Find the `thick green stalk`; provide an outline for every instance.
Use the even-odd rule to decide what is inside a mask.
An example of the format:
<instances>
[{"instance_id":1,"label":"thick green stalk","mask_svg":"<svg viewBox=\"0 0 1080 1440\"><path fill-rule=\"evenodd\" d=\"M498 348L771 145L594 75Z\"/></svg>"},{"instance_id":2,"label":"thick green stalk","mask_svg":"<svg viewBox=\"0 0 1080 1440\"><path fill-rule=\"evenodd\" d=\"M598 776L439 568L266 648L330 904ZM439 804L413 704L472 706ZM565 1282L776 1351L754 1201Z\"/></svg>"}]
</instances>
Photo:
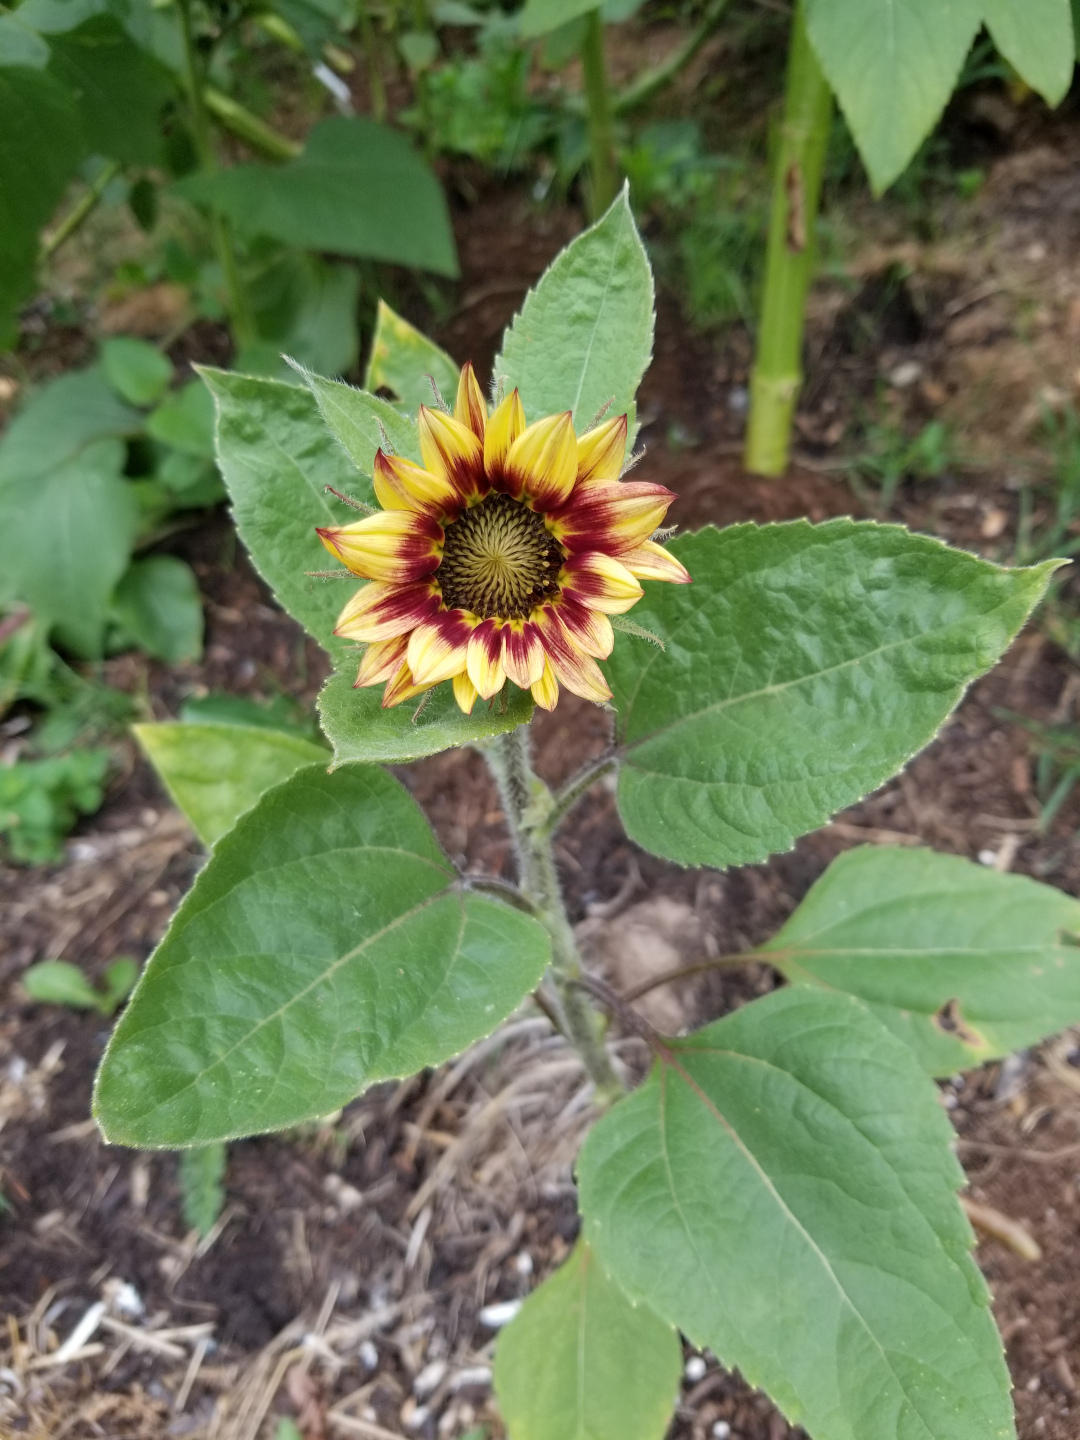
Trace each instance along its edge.
<instances>
[{"instance_id":1,"label":"thick green stalk","mask_svg":"<svg viewBox=\"0 0 1080 1440\"><path fill-rule=\"evenodd\" d=\"M581 1056L600 1097L610 1100L623 1091L604 1044L602 1020L577 983L582 974L581 960L565 908L552 849L552 833L557 800L532 769L529 756L529 727L520 726L494 739L483 752L496 779L517 853L520 889L549 933L552 947L551 973L559 1004L559 1020L564 1032Z\"/></svg>"},{"instance_id":2,"label":"thick green stalk","mask_svg":"<svg viewBox=\"0 0 1080 1440\"><path fill-rule=\"evenodd\" d=\"M793 415L802 380L801 358L807 293L813 269L815 233L825 156L833 110L833 96L809 42L802 0L798 0L794 13L787 74L784 111L774 174L764 293L755 362L750 385L750 412L744 462L748 472L771 476L781 474L787 466Z\"/></svg>"},{"instance_id":3,"label":"thick green stalk","mask_svg":"<svg viewBox=\"0 0 1080 1440\"><path fill-rule=\"evenodd\" d=\"M200 61L197 55L191 19L191 0L178 0L184 52L185 81L187 89L194 142L202 166L212 174L217 168L217 158L208 113L205 106ZM215 244L228 292L230 317L236 344L242 348L256 342L258 334L245 290L241 281L230 227L222 216L214 214L211 221Z\"/></svg>"},{"instance_id":4,"label":"thick green stalk","mask_svg":"<svg viewBox=\"0 0 1080 1440\"><path fill-rule=\"evenodd\" d=\"M586 30L581 52L588 117L590 149L590 207L592 216L595 220L609 207L615 197L617 173L613 108L607 78L603 39L603 24L600 12L597 8L586 15Z\"/></svg>"},{"instance_id":5,"label":"thick green stalk","mask_svg":"<svg viewBox=\"0 0 1080 1440\"><path fill-rule=\"evenodd\" d=\"M272 160L283 162L296 158L302 152L303 146L282 135L230 97L212 86L204 86L202 92L204 105L223 127Z\"/></svg>"}]
</instances>

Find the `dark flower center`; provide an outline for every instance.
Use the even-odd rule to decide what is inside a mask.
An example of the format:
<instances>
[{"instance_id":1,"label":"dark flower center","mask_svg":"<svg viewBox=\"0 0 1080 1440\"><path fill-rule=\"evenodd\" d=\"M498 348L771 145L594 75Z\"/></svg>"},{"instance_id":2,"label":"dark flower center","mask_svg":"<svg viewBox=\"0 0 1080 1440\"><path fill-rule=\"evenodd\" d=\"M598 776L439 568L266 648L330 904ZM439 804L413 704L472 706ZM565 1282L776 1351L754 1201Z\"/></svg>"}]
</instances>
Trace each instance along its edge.
<instances>
[{"instance_id":1,"label":"dark flower center","mask_svg":"<svg viewBox=\"0 0 1080 1440\"><path fill-rule=\"evenodd\" d=\"M504 494L495 493L464 513L445 529L444 556L435 574L447 607L466 609L483 618L526 619L534 607L558 593L558 576L565 559L565 551L547 529L541 517L525 505Z\"/></svg>"}]
</instances>

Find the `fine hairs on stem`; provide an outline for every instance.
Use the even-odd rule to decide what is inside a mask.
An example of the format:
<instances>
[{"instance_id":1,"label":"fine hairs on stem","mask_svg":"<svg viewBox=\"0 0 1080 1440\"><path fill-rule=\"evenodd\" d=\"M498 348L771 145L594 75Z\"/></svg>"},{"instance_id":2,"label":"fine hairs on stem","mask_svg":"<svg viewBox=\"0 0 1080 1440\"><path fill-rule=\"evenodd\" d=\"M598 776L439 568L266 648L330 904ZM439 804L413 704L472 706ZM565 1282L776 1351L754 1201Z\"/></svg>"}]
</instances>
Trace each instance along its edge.
<instances>
[{"instance_id":1,"label":"fine hairs on stem","mask_svg":"<svg viewBox=\"0 0 1080 1440\"><path fill-rule=\"evenodd\" d=\"M529 751L529 727L522 725L493 739L482 751L496 780L515 847L520 890L538 920L546 927L551 941L551 1009L561 1030L579 1052L600 1097L608 1101L617 1097L624 1088L614 1068L604 1041L604 1021L581 987L582 964L563 899L552 848L552 837L556 826L578 797L614 762L609 756L601 766L589 767L556 797L532 769Z\"/></svg>"}]
</instances>

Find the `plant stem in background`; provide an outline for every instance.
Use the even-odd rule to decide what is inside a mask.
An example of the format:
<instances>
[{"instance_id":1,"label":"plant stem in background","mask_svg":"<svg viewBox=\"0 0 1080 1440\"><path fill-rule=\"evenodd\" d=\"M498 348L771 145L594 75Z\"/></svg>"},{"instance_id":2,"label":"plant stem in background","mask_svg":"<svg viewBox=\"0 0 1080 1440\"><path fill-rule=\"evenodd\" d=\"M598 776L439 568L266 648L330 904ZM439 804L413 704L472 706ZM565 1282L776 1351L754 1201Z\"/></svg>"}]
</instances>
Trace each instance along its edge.
<instances>
[{"instance_id":1,"label":"plant stem in background","mask_svg":"<svg viewBox=\"0 0 1080 1440\"><path fill-rule=\"evenodd\" d=\"M51 233L43 238L42 258L50 258L62 244L76 232L96 207L109 184L122 171L121 163L114 161L104 165L97 176L70 211Z\"/></svg>"},{"instance_id":2,"label":"plant stem in background","mask_svg":"<svg viewBox=\"0 0 1080 1440\"><path fill-rule=\"evenodd\" d=\"M378 42L369 11L367 0L361 0L358 10L360 37L366 58L373 118L380 122L386 122L388 110L386 90L379 61Z\"/></svg>"},{"instance_id":3,"label":"plant stem in background","mask_svg":"<svg viewBox=\"0 0 1080 1440\"><path fill-rule=\"evenodd\" d=\"M728 6L729 0L710 0L698 24L682 43L674 48L660 63L645 70L614 96L613 108L615 115L621 115L643 104L674 79L681 69L691 60L714 29Z\"/></svg>"},{"instance_id":4,"label":"plant stem in background","mask_svg":"<svg viewBox=\"0 0 1080 1440\"><path fill-rule=\"evenodd\" d=\"M188 93L194 142L201 164L212 174L218 167L209 118L204 99L200 60L197 54L191 20L191 0L178 0L184 51L185 81ZM214 214L211 218L214 239L228 294L230 317L235 342L240 349L252 344L258 339L256 326L240 276L230 227L222 216Z\"/></svg>"},{"instance_id":5,"label":"plant stem in background","mask_svg":"<svg viewBox=\"0 0 1080 1440\"><path fill-rule=\"evenodd\" d=\"M599 8L586 15L586 29L581 51L588 116L591 167L590 206L592 216L595 220L609 207L615 197L617 169L613 112L607 77L603 40L603 25Z\"/></svg>"},{"instance_id":6,"label":"plant stem in background","mask_svg":"<svg viewBox=\"0 0 1080 1440\"><path fill-rule=\"evenodd\" d=\"M529 727L523 724L493 740L483 752L496 779L516 849L521 890L550 935L552 948L552 975L558 999L558 1019L567 1037L579 1052L601 1099L612 1099L623 1091L604 1044L602 1020L576 982L582 977L582 965L563 899L553 854L552 835L561 814L551 790L534 774L529 757Z\"/></svg>"},{"instance_id":7,"label":"plant stem in background","mask_svg":"<svg viewBox=\"0 0 1080 1440\"><path fill-rule=\"evenodd\" d=\"M271 160L284 162L297 157L302 151L302 145L283 136L229 96L211 86L203 86L202 97L206 110L213 114L222 126Z\"/></svg>"},{"instance_id":8,"label":"plant stem in background","mask_svg":"<svg viewBox=\"0 0 1080 1440\"><path fill-rule=\"evenodd\" d=\"M750 385L750 411L744 463L749 472L770 476L781 474L787 466L793 415L802 380L801 358L807 293L813 265L815 231L825 157L833 109L833 97L808 39L803 2L799 0L793 16L783 118L775 166L763 301L755 362Z\"/></svg>"}]
</instances>

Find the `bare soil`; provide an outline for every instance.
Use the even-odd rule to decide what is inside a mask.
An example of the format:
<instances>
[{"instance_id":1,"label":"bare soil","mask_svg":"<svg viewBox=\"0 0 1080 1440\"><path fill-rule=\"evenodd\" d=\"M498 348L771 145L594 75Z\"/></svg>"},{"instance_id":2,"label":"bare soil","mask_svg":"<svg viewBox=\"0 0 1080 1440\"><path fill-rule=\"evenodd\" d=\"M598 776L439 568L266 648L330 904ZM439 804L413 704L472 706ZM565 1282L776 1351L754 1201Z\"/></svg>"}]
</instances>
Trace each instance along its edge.
<instances>
[{"instance_id":1,"label":"bare soil","mask_svg":"<svg viewBox=\"0 0 1080 1440\"><path fill-rule=\"evenodd\" d=\"M175 1157L104 1147L87 1117L91 1083L109 1028L101 1018L28 1003L17 977L33 961L62 955L96 976L115 954L148 955L204 857L132 746L104 809L75 832L64 865L34 871L0 866L0 1190L12 1208L0 1221L0 1309L9 1317L0 1368L0 1434L58 1437L272 1437L279 1417L291 1417L307 1440L329 1435L457 1437L483 1422L500 1434L489 1392L496 1304L517 1300L564 1257L576 1233L572 1161L591 1114L583 1072L540 1015L527 1008L494 1040L440 1071L370 1092L322 1126L230 1146L225 1213L207 1242L188 1232L180 1216ZM865 406L877 399L908 424L943 417L958 429L968 463L900 490L891 517L1000 559L1011 556L1018 514L1017 478L1039 468L1039 408L1075 396L1080 358L1080 130L1057 121L1012 147L939 241L912 240L895 216L853 217L865 237L840 281L818 286L808 341L811 379L799 418L799 455L783 481L754 480L738 464L749 345L741 331L705 338L689 328L673 296L660 295L655 361L640 395L647 453L638 473L678 492L673 518L685 527L865 512L838 465L840 440ZM773 933L836 853L853 843L924 844L1037 876L1080 895L1080 800L1069 801L1045 835L1039 828L1029 736L1005 711L1058 722L1076 718L1077 669L1035 624L965 700L933 745L883 789L770 863L729 873L682 871L639 851L622 835L609 789L594 787L568 824L557 849L569 904L587 954L619 986L675 964L749 947ZM1036 1262L984 1234L978 1243L1015 1384L1021 1440L1075 1440L1080 1431L1080 1046L1068 1035L1005 1068L995 1064L943 1087L974 1198L1022 1226L1042 1250ZM265 593L220 515L168 543L194 563L206 598L208 645L201 664L172 669L130 655L109 663L109 677L164 719L201 688L313 700L325 662ZM518 189L483 190L456 213L465 279L438 337L457 358L489 367L501 331L532 281L582 221L573 209L538 210ZM514 863L497 796L477 755L461 750L402 770L453 859L466 869L510 877ZM779 1440L800 1434L736 1376L691 1355L671 1440ZM655 1021L673 1028L707 1021L778 983L765 967L709 974L651 999ZM607 743L608 716L569 695L535 726L539 770L557 783ZM56 1364L56 1350L99 1298L109 1309L74 1361ZM624 1058L637 1064L636 1040L622 1040Z\"/></svg>"}]
</instances>

